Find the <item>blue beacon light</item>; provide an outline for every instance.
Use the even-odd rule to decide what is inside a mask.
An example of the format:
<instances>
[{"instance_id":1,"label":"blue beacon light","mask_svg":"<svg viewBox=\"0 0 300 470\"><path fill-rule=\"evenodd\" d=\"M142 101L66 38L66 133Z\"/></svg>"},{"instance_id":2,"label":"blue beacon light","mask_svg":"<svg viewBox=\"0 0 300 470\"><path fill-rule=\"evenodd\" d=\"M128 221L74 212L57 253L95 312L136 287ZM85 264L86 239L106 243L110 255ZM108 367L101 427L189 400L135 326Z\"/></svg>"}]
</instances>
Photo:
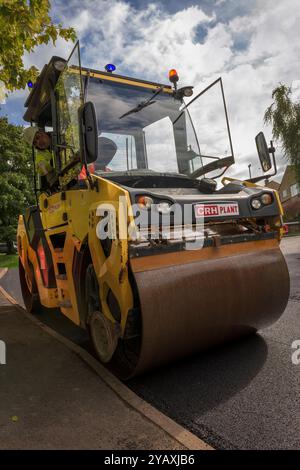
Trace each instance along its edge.
<instances>
[{"instance_id":1,"label":"blue beacon light","mask_svg":"<svg viewBox=\"0 0 300 470\"><path fill-rule=\"evenodd\" d=\"M105 64L105 69L106 71L111 73L116 70L116 66L112 64L107 64L106 66Z\"/></svg>"},{"instance_id":2,"label":"blue beacon light","mask_svg":"<svg viewBox=\"0 0 300 470\"><path fill-rule=\"evenodd\" d=\"M27 83L27 85L29 88L33 88L33 83L30 79Z\"/></svg>"}]
</instances>

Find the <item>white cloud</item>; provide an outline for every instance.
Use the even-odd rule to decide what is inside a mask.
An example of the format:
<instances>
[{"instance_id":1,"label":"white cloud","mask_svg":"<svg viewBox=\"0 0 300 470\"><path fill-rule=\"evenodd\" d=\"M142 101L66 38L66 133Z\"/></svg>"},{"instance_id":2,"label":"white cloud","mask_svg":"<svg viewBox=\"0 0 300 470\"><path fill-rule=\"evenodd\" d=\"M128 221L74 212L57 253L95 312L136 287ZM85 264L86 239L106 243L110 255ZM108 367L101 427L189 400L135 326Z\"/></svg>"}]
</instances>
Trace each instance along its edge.
<instances>
[{"instance_id":1,"label":"white cloud","mask_svg":"<svg viewBox=\"0 0 300 470\"><path fill-rule=\"evenodd\" d=\"M298 101L300 100L300 79L296 80L294 80L292 84L292 96L293 100Z\"/></svg>"}]
</instances>

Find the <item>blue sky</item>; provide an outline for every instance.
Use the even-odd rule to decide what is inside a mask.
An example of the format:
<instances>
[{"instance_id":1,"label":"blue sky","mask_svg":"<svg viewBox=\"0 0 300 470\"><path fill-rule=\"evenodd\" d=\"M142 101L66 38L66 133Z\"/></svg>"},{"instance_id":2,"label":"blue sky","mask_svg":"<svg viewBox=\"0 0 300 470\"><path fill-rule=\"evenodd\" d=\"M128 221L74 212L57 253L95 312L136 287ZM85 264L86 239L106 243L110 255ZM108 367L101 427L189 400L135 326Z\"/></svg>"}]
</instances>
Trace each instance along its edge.
<instances>
[{"instance_id":1,"label":"blue sky","mask_svg":"<svg viewBox=\"0 0 300 470\"><path fill-rule=\"evenodd\" d=\"M225 89L236 158L240 164L231 170L233 174L245 176L249 162L253 163L253 173L258 172L258 164L254 142L254 137L260 130L264 130L267 138L271 139L271 129L263 127L263 115L266 108L271 102L271 91L281 81L299 89L300 44L297 39L300 27L300 0L288 0L277 2L270 0L187 0L183 2L176 0L163 1L131 0L52 0L52 19L74 27L80 40L83 65L100 69L108 62L116 63L118 73L140 77L161 82L167 81L168 70L174 67L178 70L182 85L193 85L200 88L222 75ZM25 57L26 65L36 65L40 70L53 54L67 58L73 45L59 40L55 48L51 45L39 47L34 54ZM11 122L22 123L23 105L29 90L12 93L1 107L0 114L6 114ZM285 162L279 158L279 165L282 170Z\"/></svg>"}]
</instances>

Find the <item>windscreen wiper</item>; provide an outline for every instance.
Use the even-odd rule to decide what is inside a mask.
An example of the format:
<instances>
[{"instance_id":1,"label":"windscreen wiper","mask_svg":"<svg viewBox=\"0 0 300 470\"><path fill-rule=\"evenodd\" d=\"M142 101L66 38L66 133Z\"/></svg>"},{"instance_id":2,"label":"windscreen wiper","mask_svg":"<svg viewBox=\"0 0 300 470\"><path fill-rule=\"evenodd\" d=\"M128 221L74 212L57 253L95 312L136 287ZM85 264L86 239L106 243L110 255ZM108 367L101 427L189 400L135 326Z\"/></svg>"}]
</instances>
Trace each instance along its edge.
<instances>
[{"instance_id":1,"label":"windscreen wiper","mask_svg":"<svg viewBox=\"0 0 300 470\"><path fill-rule=\"evenodd\" d=\"M217 158L218 159L213 162L209 163L197 169L189 175L192 178L197 178L205 174L218 169L225 168L224 173L226 169L234 163L234 158L233 156L229 156L227 157ZM206 156L206 158L214 158L216 157L210 157ZM213 177L217 179L218 176Z\"/></svg>"},{"instance_id":2,"label":"windscreen wiper","mask_svg":"<svg viewBox=\"0 0 300 470\"><path fill-rule=\"evenodd\" d=\"M146 107L155 103L157 101L153 101L153 98L159 94L163 89L163 87L161 87L156 90L156 91L150 98L140 103L135 107L130 110L119 117L119 119L121 119L128 115L133 114L131 113L136 113L140 111Z\"/></svg>"}]
</instances>

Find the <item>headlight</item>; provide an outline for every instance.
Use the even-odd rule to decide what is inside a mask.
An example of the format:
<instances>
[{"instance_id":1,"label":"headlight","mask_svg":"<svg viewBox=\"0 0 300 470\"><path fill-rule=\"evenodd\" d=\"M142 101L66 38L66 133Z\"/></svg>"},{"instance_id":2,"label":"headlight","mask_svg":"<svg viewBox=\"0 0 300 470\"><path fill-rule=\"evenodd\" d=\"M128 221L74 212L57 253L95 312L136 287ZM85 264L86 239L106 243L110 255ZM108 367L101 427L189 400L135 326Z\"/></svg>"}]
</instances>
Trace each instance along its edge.
<instances>
[{"instance_id":1,"label":"headlight","mask_svg":"<svg viewBox=\"0 0 300 470\"><path fill-rule=\"evenodd\" d=\"M253 209L257 209L256 210L261 208L262 204L263 203L259 200L261 199L255 199L257 198L251 200L251 205Z\"/></svg>"},{"instance_id":2,"label":"headlight","mask_svg":"<svg viewBox=\"0 0 300 470\"><path fill-rule=\"evenodd\" d=\"M270 193L266 193L261 196L261 200L264 205L270 205L272 202L272 197Z\"/></svg>"},{"instance_id":3,"label":"headlight","mask_svg":"<svg viewBox=\"0 0 300 470\"><path fill-rule=\"evenodd\" d=\"M167 214L169 213L171 208L171 204L169 202L165 201L159 203L155 206L158 212L162 214Z\"/></svg>"},{"instance_id":4,"label":"headlight","mask_svg":"<svg viewBox=\"0 0 300 470\"><path fill-rule=\"evenodd\" d=\"M137 199L138 206L142 209L150 209L152 204L154 203L153 199L151 197L147 196L138 196Z\"/></svg>"}]
</instances>

